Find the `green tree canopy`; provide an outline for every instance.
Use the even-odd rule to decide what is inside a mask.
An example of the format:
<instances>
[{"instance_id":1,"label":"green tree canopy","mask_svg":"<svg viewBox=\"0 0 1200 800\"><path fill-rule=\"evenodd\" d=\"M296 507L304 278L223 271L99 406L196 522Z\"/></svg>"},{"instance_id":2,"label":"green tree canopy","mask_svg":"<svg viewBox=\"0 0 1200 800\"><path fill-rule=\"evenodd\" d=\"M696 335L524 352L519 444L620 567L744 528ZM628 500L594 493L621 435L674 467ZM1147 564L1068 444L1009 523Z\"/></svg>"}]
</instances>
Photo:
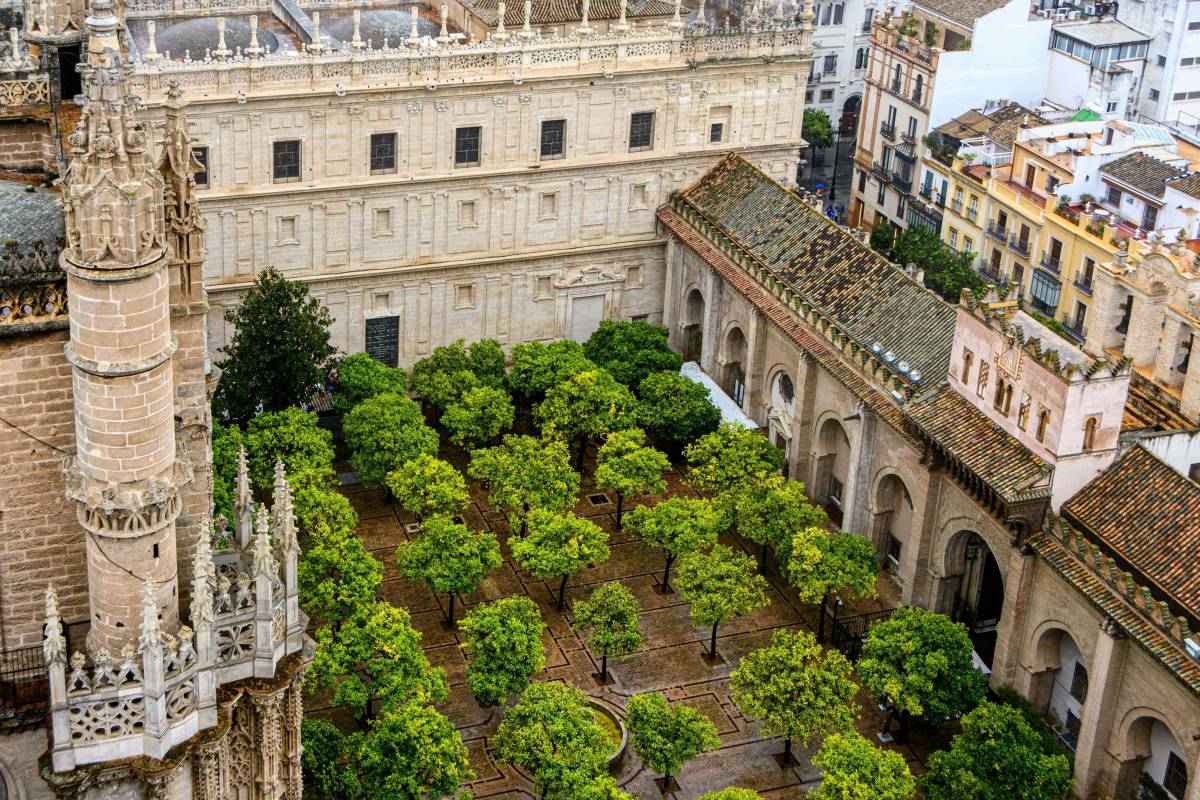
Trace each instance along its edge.
<instances>
[{"instance_id":1,"label":"green tree canopy","mask_svg":"<svg viewBox=\"0 0 1200 800\"><path fill-rule=\"evenodd\" d=\"M798 531L823 525L827 518L825 512L819 507L810 503L801 483L772 473L765 476L757 485L744 487L738 492L720 496L716 503L731 510L731 515L737 526L738 533L760 546L760 567L765 569L767 553L770 546L778 548Z\"/></svg>"},{"instance_id":2,"label":"green tree canopy","mask_svg":"<svg viewBox=\"0 0 1200 800\"><path fill-rule=\"evenodd\" d=\"M603 775L607 759L614 751L614 744L593 714L583 693L574 687L560 682L531 683L517 703L508 711L491 741L497 758L521 767L534 776L536 782L542 786L544 798L571 800L571 787L590 784Z\"/></svg>"},{"instance_id":3,"label":"green tree canopy","mask_svg":"<svg viewBox=\"0 0 1200 800\"><path fill-rule=\"evenodd\" d=\"M626 528L649 544L664 549L665 564L662 588L665 593L669 588L670 567L676 558L694 551L706 551L716 544L723 518L709 500L684 497L670 497L653 506L640 506L632 510L626 519Z\"/></svg>"},{"instance_id":4,"label":"green tree canopy","mask_svg":"<svg viewBox=\"0 0 1200 800\"><path fill-rule=\"evenodd\" d=\"M363 609L371 605L382 582L382 564L369 553L351 528L331 527L321 518L314 527L308 530L306 545L298 564L297 577L300 604L306 613L331 625L336 632L343 622L354 617Z\"/></svg>"},{"instance_id":5,"label":"green tree canopy","mask_svg":"<svg viewBox=\"0 0 1200 800\"><path fill-rule=\"evenodd\" d=\"M424 580L433 592L449 595L448 625L453 626L456 597L473 592L486 574L501 565L502 561L499 545L491 531L470 531L466 525L454 522L448 516L433 516L426 519L416 540L401 543L396 550L396 565L407 578Z\"/></svg>"},{"instance_id":6,"label":"green tree canopy","mask_svg":"<svg viewBox=\"0 0 1200 800\"><path fill-rule=\"evenodd\" d=\"M574 504L580 485L580 476L571 467L569 450L564 442L547 441L528 436L506 435L500 445L473 451L468 470L470 476L484 483L488 491L489 502L494 510L505 515L510 528L525 534L528 513L537 507L551 511L566 511Z\"/></svg>"},{"instance_id":7,"label":"green tree canopy","mask_svg":"<svg viewBox=\"0 0 1200 800\"><path fill-rule=\"evenodd\" d=\"M700 800L762 800L761 796L755 791L748 789L733 787L709 793L702 796Z\"/></svg>"},{"instance_id":8,"label":"green tree canopy","mask_svg":"<svg viewBox=\"0 0 1200 800\"><path fill-rule=\"evenodd\" d=\"M235 425L223 425L215 419L212 424L212 452L213 510L214 516L223 516L229 521L233 521L233 507L236 493L238 449L245 446L245 440L240 428Z\"/></svg>"},{"instance_id":9,"label":"green tree canopy","mask_svg":"<svg viewBox=\"0 0 1200 800\"><path fill-rule=\"evenodd\" d=\"M712 402L705 387L676 372L655 372L643 379L636 390L639 398L636 414L639 424L653 435L657 443L669 452L679 455L685 447L704 435L716 430L720 422L720 412Z\"/></svg>"},{"instance_id":10,"label":"green tree canopy","mask_svg":"<svg viewBox=\"0 0 1200 800\"><path fill-rule=\"evenodd\" d=\"M514 391L526 400L531 402L540 400L550 388L569 379L582 372L593 370L595 366L584 354L583 345L572 340L559 340L551 343L531 342L515 345L512 350L512 367L507 378Z\"/></svg>"},{"instance_id":11,"label":"green tree canopy","mask_svg":"<svg viewBox=\"0 0 1200 800\"><path fill-rule=\"evenodd\" d=\"M478 606L465 616L458 626L463 636L462 646L468 657L466 677L468 687L474 697L482 703L503 703L512 695L520 694L529 684L529 678L544 669L545 659L541 636L545 627L537 607L530 598L523 596L506 598Z\"/></svg>"},{"instance_id":12,"label":"green tree canopy","mask_svg":"<svg viewBox=\"0 0 1200 800\"><path fill-rule=\"evenodd\" d=\"M440 422L450 433L450 442L471 451L495 440L499 435L514 426L515 410L509 394L504 389L484 385L470 388L459 398L448 405Z\"/></svg>"},{"instance_id":13,"label":"green tree canopy","mask_svg":"<svg viewBox=\"0 0 1200 800\"><path fill-rule=\"evenodd\" d=\"M682 765L702 752L717 749L720 745L715 726L706 715L687 705L669 703L661 692L634 694L628 701L626 723L632 735L632 745L639 758L652 770L663 775L664 789L670 786L670 779Z\"/></svg>"},{"instance_id":14,"label":"green tree canopy","mask_svg":"<svg viewBox=\"0 0 1200 800\"><path fill-rule=\"evenodd\" d=\"M747 614L768 604L765 594L768 582L755 571L754 559L722 545L715 545L710 552L693 551L681 557L675 584L682 598L690 604L691 620L695 626L712 626L709 657L716 658L717 626L734 616Z\"/></svg>"},{"instance_id":15,"label":"green tree canopy","mask_svg":"<svg viewBox=\"0 0 1200 800\"><path fill-rule=\"evenodd\" d=\"M824 608L829 595L835 592L845 592L848 599L877 596L876 582L879 568L871 542L864 537L852 533L827 531L819 526L795 531L781 546L779 555L789 582L797 589L801 600L808 603L820 603L821 609L819 640L824 640Z\"/></svg>"},{"instance_id":16,"label":"green tree canopy","mask_svg":"<svg viewBox=\"0 0 1200 800\"><path fill-rule=\"evenodd\" d=\"M1011 798L1015 800L1059 800L1066 797L1072 785L1071 766L1065 755L1048 753L1043 749L1041 738L1025 719L1020 710L1004 705L984 702L962 718L962 730L953 740L949 749L933 753L926 763L926 773L920 777L921 788L927 800L990 800L994 798Z\"/></svg>"},{"instance_id":17,"label":"green tree canopy","mask_svg":"<svg viewBox=\"0 0 1200 800\"><path fill-rule=\"evenodd\" d=\"M987 686L987 678L973 666L971 642L965 627L940 614L913 607L901 607L888 619L874 623L868 632L857 667L861 681L874 695L888 698L897 710L939 724L944 720L971 709L983 699Z\"/></svg>"},{"instance_id":18,"label":"green tree canopy","mask_svg":"<svg viewBox=\"0 0 1200 800\"><path fill-rule=\"evenodd\" d=\"M831 121L827 113L819 108L805 108L803 116L803 126L802 133L810 148L824 148L832 146L834 142L833 129Z\"/></svg>"},{"instance_id":19,"label":"green tree canopy","mask_svg":"<svg viewBox=\"0 0 1200 800\"><path fill-rule=\"evenodd\" d=\"M338 362L336 369L336 390L333 400L335 410L343 415L360 402L371 397L384 393L404 394L408 386L408 378L403 369L387 366L365 353L358 353L347 356Z\"/></svg>"},{"instance_id":20,"label":"green tree canopy","mask_svg":"<svg viewBox=\"0 0 1200 800\"><path fill-rule=\"evenodd\" d=\"M912 800L916 790L916 784L902 755L894 751L880 749L851 728L844 733L834 733L827 736L813 762L822 772L822 784L809 795L810 800Z\"/></svg>"},{"instance_id":21,"label":"green tree canopy","mask_svg":"<svg viewBox=\"0 0 1200 800\"><path fill-rule=\"evenodd\" d=\"M449 691L444 670L430 665L420 645L421 635L413 626L406 610L378 601L361 607L336 630L327 626L316 631L317 649L304 682L310 692L335 686L332 702L347 709L362 722L415 701L421 703L446 701ZM374 702L379 703L379 713L375 709Z\"/></svg>"},{"instance_id":22,"label":"green tree canopy","mask_svg":"<svg viewBox=\"0 0 1200 800\"><path fill-rule=\"evenodd\" d=\"M587 644L595 651L599 651L602 657L601 682L607 682L607 664L609 655L621 656L629 654L641 647L643 640L640 624L641 606L630 590L617 580L604 584L594 590L588 599L576 601L573 606L573 629L580 631L591 631Z\"/></svg>"},{"instance_id":23,"label":"green tree canopy","mask_svg":"<svg viewBox=\"0 0 1200 800\"><path fill-rule=\"evenodd\" d=\"M683 360L668 344L668 332L666 327L641 321L604 320L583 346L585 355L596 365L606 370L620 383L631 389L635 388L650 374L662 371L678 372Z\"/></svg>"},{"instance_id":24,"label":"green tree canopy","mask_svg":"<svg viewBox=\"0 0 1200 800\"><path fill-rule=\"evenodd\" d=\"M458 513L466 504L469 497L466 482L460 472L450 464L427 453L421 453L387 474L386 486L402 507L414 514L419 521L435 515L452 515Z\"/></svg>"},{"instance_id":25,"label":"green tree canopy","mask_svg":"<svg viewBox=\"0 0 1200 800\"><path fill-rule=\"evenodd\" d=\"M254 286L243 295L241 305L226 310L225 320L235 328L231 342L222 349L221 373L213 402L216 415L225 413L237 420L247 420L259 411L276 412L307 400L314 387L323 384L335 348L329 342L332 319L328 310L318 300L311 298L305 284L287 280L276 268L269 267L258 274Z\"/></svg>"},{"instance_id":26,"label":"green tree canopy","mask_svg":"<svg viewBox=\"0 0 1200 800\"><path fill-rule=\"evenodd\" d=\"M385 393L368 399L355 406L343 419L343 437L351 451L350 464L367 487L375 487L383 484L387 475L402 466L406 462L423 454L436 455L438 448L438 434L426 424L416 403L404 395Z\"/></svg>"},{"instance_id":27,"label":"green tree canopy","mask_svg":"<svg viewBox=\"0 0 1200 800\"><path fill-rule=\"evenodd\" d=\"M293 494L293 505L298 526L301 532L310 533L323 524L334 530L353 532L358 522L358 517L349 500L336 490L337 482L333 467L311 467L287 475Z\"/></svg>"},{"instance_id":28,"label":"green tree canopy","mask_svg":"<svg viewBox=\"0 0 1200 800\"><path fill-rule=\"evenodd\" d=\"M499 343L492 340L483 340L472 344L468 350L463 340L459 339L453 343L435 348L433 354L413 364L411 379L413 389L434 407L443 411L470 389L479 386L501 387L504 383L504 355Z\"/></svg>"},{"instance_id":29,"label":"green tree canopy","mask_svg":"<svg viewBox=\"0 0 1200 800\"><path fill-rule=\"evenodd\" d=\"M573 800L636 800L633 796L621 790L612 776L603 774L580 786L572 786L568 796Z\"/></svg>"},{"instance_id":30,"label":"green tree canopy","mask_svg":"<svg viewBox=\"0 0 1200 800\"><path fill-rule=\"evenodd\" d=\"M357 775L345 755L347 740L334 724L324 719L304 718L301 722L301 737L302 747L301 766L306 796L320 797L329 800L358 800L362 794Z\"/></svg>"},{"instance_id":31,"label":"green tree canopy","mask_svg":"<svg viewBox=\"0 0 1200 800\"><path fill-rule=\"evenodd\" d=\"M310 467L327 468L333 463L334 455L331 432L319 427L317 415L292 406L277 412L262 413L251 419L247 425L245 437L251 482L262 491L273 488L275 463L281 459L288 475Z\"/></svg>"},{"instance_id":32,"label":"green tree canopy","mask_svg":"<svg viewBox=\"0 0 1200 800\"><path fill-rule=\"evenodd\" d=\"M534 509L529 513L528 536L510 540L509 545L514 560L534 577L540 579L561 578L558 594L557 607L561 612L564 606L566 584L569 577L585 565L600 563L609 557L608 533L589 520L577 517L571 512L560 514L542 509Z\"/></svg>"},{"instance_id":33,"label":"green tree canopy","mask_svg":"<svg viewBox=\"0 0 1200 800\"><path fill-rule=\"evenodd\" d=\"M534 413L546 438L557 438L572 444L576 449L578 460L576 466L580 469L587 442L632 426L636 402L631 392L604 370L598 369L580 373L550 388Z\"/></svg>"},{"instance_id":34,"label":"green tree canopy","mask_svg":"<svg viewBox=\"0 0 1200 800\"><path fill-rule=\"evenodd\" d=\"M890 254L894 240L894 232L890 224L885 220L881 219L871 228L869 242L870 247L877 252L886 257Z\"/></svg>"},{"instance_id":35,"label":"green tree canopy","mask_svg":"<svg viewBox=\"0 0 1200 800\"><path fill-rule=\"evenodd\" d=\"M372 722L367 733L357 740L353 755L364 797L373 800L425 800L456 795L462 783L474 780L475 774L470 766L468 752L453 724L443 715L428 705L413 702L389 712Z\"/></svg>"},{"instance_id":36,"label":"green tree canopy","mask_svg":"<svg viewBox=\"0 0 1200 800\"><path fill-rule=\"evenodd\" d=\"M762 433L744 428L734 423L724 423L715 431L702 437L686 448L685 455L690 467L689 480L695 488L702 492L713 495L725 493L736 494L759 485L782 468L786 459L783 451L769 442Z\"/></svg>"},{"instance_id":37,"label":"green tree canopy","mask_svg":"<svg viewBox=\"0 0 1200 800\"><path fill-rule=\"evenodd\" d=\"M814 738L852 729L856 710L853 699L857 689L850 677L853 667L841 653L835 650L824 651L812 634L802 630L792 631L776 630L770 646L749 652L730 676L731 699L746 716L763 719L763 733L785 737L785 758L789 758L792 739L808 742Z\"/></svg>"},{"instance_id":38,"label":"green tree canopy","mask_svg":"<svg viewBox=\"0 0 1200 800\"><path fill-rule=\"evenodd\" d=\"M657 494L665 491L668 485L662 474L670 468L670 462L664 453L645 445L645 433L638 429L611 432L598 452L595 477L598 487L612 489L617 495L617 526L622 524L624 500L627 495Z\"/></svg>"},{"instance_id":39,"label":"green tree canopy","mask_svg":"<svg viewBox=\"0 0 1200 800\"><path fill-rule=\"evenodd\" d=\"M483 339L473 342L468 349L468 356L469 368L482 385L498 388L503 387L506 381L505 362L505 355L502 347L496 339Z\"/></svg>"},{"instance_id":40,"label":"green tree canopy","mask_svg":"<svg viewBox=\"0 0 1200 800\"><path fill-rule=\"evenodd\" d=\"M924 284L938 293L949 302L957 303L964 288L973 291L983 286L983 282L972 266L976 254L964 251L959 253L942 242L938 232L917 226L903 231L897 236L892 249L892 259L902 266L913 264L924 272Z\"/></svg>"}]
</instances>

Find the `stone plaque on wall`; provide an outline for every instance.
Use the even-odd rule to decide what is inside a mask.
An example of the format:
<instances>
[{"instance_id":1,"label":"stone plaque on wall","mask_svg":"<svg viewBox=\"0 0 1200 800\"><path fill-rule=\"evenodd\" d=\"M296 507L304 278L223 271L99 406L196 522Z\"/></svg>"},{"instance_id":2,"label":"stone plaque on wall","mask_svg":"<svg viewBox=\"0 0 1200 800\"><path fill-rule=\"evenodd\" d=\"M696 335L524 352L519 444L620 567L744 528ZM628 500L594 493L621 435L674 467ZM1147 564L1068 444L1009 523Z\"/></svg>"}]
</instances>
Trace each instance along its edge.
<instances>
[{"instance_id":1,"label":"stone plaque on wall","mask_svg":"<svg viewBox=\"0 0 1200 800\"><path fill-rule=\"evenodd\" d=\"M399 317L395 316L385 317L369 318L365 320L365 351L376 360L390 367L398 367L398 351Z\"/></svg>"}]
</instances>

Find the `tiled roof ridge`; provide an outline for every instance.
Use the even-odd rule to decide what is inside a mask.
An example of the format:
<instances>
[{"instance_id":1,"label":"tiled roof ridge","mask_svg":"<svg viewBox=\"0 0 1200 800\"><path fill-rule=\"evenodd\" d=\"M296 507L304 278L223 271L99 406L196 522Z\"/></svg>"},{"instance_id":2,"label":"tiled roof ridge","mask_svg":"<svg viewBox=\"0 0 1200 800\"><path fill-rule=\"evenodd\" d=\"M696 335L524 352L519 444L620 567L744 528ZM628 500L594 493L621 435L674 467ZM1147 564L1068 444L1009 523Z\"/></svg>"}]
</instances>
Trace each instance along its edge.
<instances>
[{"instance_id":1,"label":"tiled roof ridge","mask_svg":"<svg viewBox=\"0 0 1200 800\"><path fill-rule=\"evenodd\" d=\"M1107 370L1108 376L1113 378L1126 376L1131 373L1132 358L1126 356L1115 362L1102 357L1093 359L1085 368L1072 362L1062 363L1057 350L1053 348L1042 349L1042 340L1038 337L1026 338L1024 330L1020 326L1009 324L1009 320L1016 307L1007 307L1001 311L994 310L990 304L979 299L968 290L964 290L959 304L985 325L1004 336L1011 335L1020 348L1044 367L1070 383L1080 373L1085 381L1104 376L1100 373Z\"/></svg>"},{"instance_id":2,"label":"tiled roof ridge","mask_svg":"<svg viewBox=\"0 0 1200 800\"><path fill-rule=\"evenodd\" d=\"M918 441L905 429L903 413L894 397L890 397L857 371L846 364L842 357L801 326L795 309L770 293L738 263L711 241L696 231L693 225L668 204L660 208L657 213L658 218L677 235L686 242L736 290L767 316L802 349L825 367L832 377L865 402L867 406L901 435L911 442ZM831 334L830 329L817 329L828 338Z\"/></svg>"},{"instance_id":3,"label":"tiled roof ridge","mask_svg":"<svg viewBox=\"0 0 1200 800\"><path fill-rule=\"evenodd\" d=\"M839 350L850 346L849 357L856 361L863 355L861 367L874 363L872 374L882 370L889 375L889 391L900 391L898 398L908 399L924 388L907 376L896 372L872 350L873 342L863 340L832 319L799 291L787 286L772 273L771 267L760 259L727 228L691 199L691 194L714 176L742 167L749 167L766 182L797 200L802 212L845 238L851 246L869 254L873 259L941 304L946 304L939 296L856 238L848 231L811 206L800 195L777 181L755 164L736 153L729 153L675 197L675 202L685 204L687 209L719 234L760 271L767 273L765 277L754 273L761 283L767 285L783 304L802 316L807 322L823 332Z\"/></svg>"},{"instance_id":4,"label":"tiled roof ridge","mask_svg":"<svg viewBox=\"0 0 1200 800\"><path fill-rule=\"evenodd\" d=\"M1155 603L1148 588L1138 585L1130 573L1120 570L1113 559L1106 556L1087 540L1085 535L1061 518L1052 518L1043 530L1030 537L1029 543L1048 564L1071 583L1103 613L1136 641L1154 658L1161 662L1193 693L1200 695L1200 666L1187 655L1185 641L1192 635L1187 620L1181 617L1172 617L1165 603Z\"/></svg>"}]
</instances>

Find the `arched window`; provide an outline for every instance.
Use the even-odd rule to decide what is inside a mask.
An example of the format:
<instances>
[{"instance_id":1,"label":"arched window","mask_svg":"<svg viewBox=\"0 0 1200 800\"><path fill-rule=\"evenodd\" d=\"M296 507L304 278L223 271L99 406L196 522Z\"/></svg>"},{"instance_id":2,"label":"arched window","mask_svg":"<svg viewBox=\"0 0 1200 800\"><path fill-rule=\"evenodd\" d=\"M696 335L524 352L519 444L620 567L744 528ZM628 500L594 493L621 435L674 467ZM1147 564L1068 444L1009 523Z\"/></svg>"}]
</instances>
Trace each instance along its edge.
<instances>
[{"instance_id":1,"label":"arched window","mask_svg":"<svg viewBox=\"0 0 1200 800\"><path fill-rule=\"evenodd\" d=\"M1095 417L1090 417L1085 421L1083 448L1086 452L1094 449L1099 420Z\"/></svg>"},{"instance_id":2,"label":"arched window","mask_svg":"<svg viewBox=\"0 0 1200 800\"><path fill-rule=\"evenodd\" d=\"M902 65L896 63L894 70L892 85L892 90L899 93L902 82L903 75L902 70Z\"/></svg>"},{"instance_id":3,"label":"arched window","mask_svg":"<svg viewBox=\"0 0 1200 800\"><path fill-rule=\"evenodd\" d=\"M1050 419L1051 413L1049 409L1042 408L1039 413L1036 434L1037 441L1044 442Z\"/></svg>"},{"instance_id":4,"label":"arched window","mask_svg":"<svg viewBox=\"0 0 1200 800\"><path fill-rule=\"evenodd\" d=\"M915 85L912 97L914 102L919 105L922 101L923 81L923 75L917 74L915 80Z\"/></svg>"},{"instance_id":5,"label":"arched window","mask_svg":"<svg viewBox=\"0 0 1200 800\"><path fill-rule=\"evenodd\" d=\"M998 379L994 399L994 407L1002 414L1007 416L1010 410L1013 388L1011 383L1003 379Z\"/></svg>"},{"instance_id":6,"label":"arched window","mask_svg":"<svg viewBox=\"0 0 1200 800\"><path fill-rule=\"evenodd\" d=\"M980 365L977 386L977 396L983 397L988 386L989 366L988 362L984 361Z\"/></svg>"},{"instance_id":7,"label":"arched window","mask_svg":"<svg viewBox=\"0 0 1200 800\"><path fill-rule=\"evenodd\" d=\"M961 381L965 384L969 383L973 360L973 352L964 349L963 358L963 363L961 375Z\"/></svg>"},{"instance_id":8,"label":"arched window","mask_svg":"<svg viewBox=\"0 0 1200 800\"><path fill-rule=\"evenodd\" d=\"M855 63L855 69L862 69L866 67L867 57L866 59L867 48L858 48L856 52Z\"/></svg>"}]
</instances>

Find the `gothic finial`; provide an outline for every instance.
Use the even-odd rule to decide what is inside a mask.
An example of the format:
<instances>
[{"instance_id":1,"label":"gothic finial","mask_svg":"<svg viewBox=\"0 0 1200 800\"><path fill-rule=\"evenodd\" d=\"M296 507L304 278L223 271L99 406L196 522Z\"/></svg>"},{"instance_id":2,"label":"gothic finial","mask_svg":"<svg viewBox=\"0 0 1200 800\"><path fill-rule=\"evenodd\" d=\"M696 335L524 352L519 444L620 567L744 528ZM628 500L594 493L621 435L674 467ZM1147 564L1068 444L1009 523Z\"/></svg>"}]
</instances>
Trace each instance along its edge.
<instances>
[{"instance_id":1,"label":"gothic finial","mask_svg":"<svg viewBox=\"0 0 1200 800\"><path fill-rule=\"evenodd\" d=\"M442 4L441 9L441 25L438 40L439 43L444 45L450 43L450 38L448 30L448 6Z\"/></svg>"},{"instance_id":2,"label":"gothic finial","mask_svg":"<svg viewBox=\"0 0 1200 800\"><path fill-rule=\"evenodd\" d=\"M249 44L244 51L246 55L252 58L257 58L264 52L259 44L257 35L258 27L258 20L257 15L251 15L249 19L250 31L250 40Z\"/></svg>"},{"instance_id":3,"label":"gothic finial","mask_svg":"<svg viewBox=\"0 0 1200 800\"><path fill-rule=\"evenodd\" d=\"M804 0L803 9L800 16L802 30L811 30L813 21L816 16L812 0Z\"/></svg>"},{"instance_id":4,"label":"gothic finial","mask_svg":"<svg viewBox=\"0 0 1200 800\"><path fill-rule=\"evenodd\" d=\"M614 27L617 32L622 33L627 32L630 28L627 18L627 0L620 0L619 17L618 21Z\"/></svg>"},{"instance_id":5,"label":"gothic finial","mask_svg":"<svg viewBox=\"0 0 1200 800\"><path fill-rule=\"evenodd\" d=\"M577 30L577 33L582 36L586 36L591 34L593 30L589 23L590 7L590 0L582 0L581 24Z\"/></svg>"},{"instance_id":6,"label":"gothic finial","mask_svg":"<svg viewBox=\"0 0 1200 800\"><path fill-rule=\"evenodd\" d=\"M410 31L408 39L408 43L410 47L417 47L420 39L418 26L419 22L419 8L415 5L410 8L411 20Z\"/></svg>"},{"instance_id":7,"label":"gothic finial","mask_svg":"<svg viewBox=\"0 0 1200 800\"><path fill-rule=\"evenodd\" d=\"M533 36L531 25L531 18L532 4L531 0L524 0L523 7L523 21L521 37L526 40L531 40Z\"/></svg>"},{"instance_id":8,"label":"gothic finial","mask_svg":"<svg viewBox=\"0 0 1200 800\"><path fill-rule=\"evenodd\" d=\"M200 535L194 556L193 567L193 586L191 606L191 618L193 626L198 626L204 623L211 623L213 615L212 595L210 581L215 572L212 558L210 524L207 518L202 520Z\"/></svg>"},{"instance_id":9,"label":"gothic finial","mask_svg":"<svg viewBox=\"0 0 1200 800\"><path fill-rule=\"evenodd\" d=\"M213 52L213 56L220 61L224 61L232 54L227 46L225 37L226 27L226 18L222 16L217 18L217 24L218 38L217 47Z\"/></svg>"},{"instance_id":10,"label":"gothic finial","mask_svg":"<svg viewBox=\"0 0 1200 800\"><path fill-rule=\"evenodd\" d=\"M697 32L702 33L704 32L706 26L705 11L705 0L699 0L695 25Z\"/></svg>"},{"instance_id":11,"label":"gothic finial","mask_svg":"<svg viewBox=\"0 0 1200 800\"><path fill-rule=\"evenodd\" d=\"M355 9L353 13L353 33L351 45L352 49L357 53L364 47L361 35L360 18L361 14L359 9Z\"/></svg>"},{"instance_id":12,"label":"gothic finial","mask_svg":"<svg viewBox=\"0 0 1200 800\"><path fill-rule=\"evenodd\" d=\"M319 56L324 50L320 30L320 16L319 12L312 13L313 30L312 41L308 47L309 52Z\"/></svg>"},{"instance_id":13,"label":"gothic finial","mask_svg":"<svg viewBox=\"0 0 1200 800\"><path fill-rule=\"evenodd\" d=\"M235 507L239 510L249 508L252 502L247 458L244 446L239 445L237 464L237 473Z\"/></svg>"},{"instance_id":14,"label":"gothic finial","mask_svg":"<svg viewBox=\"0 0 1200 800\"><path fill-rule=\"evenodd\" d=\"M143 618L140 637L140 649L144 652L151 649L161 648L162 642L162 633L157 604L155 597L152 583L148 580L144 583L143 592Z\"/></svg>"},{"instance_id":15,"label":"gothic finial","mask_svg":"<svg viewBox=\"0 0 1200 800\"><path fill-rule=\"evenodd\" d=\"M772 19L772 23L776 29L781 28L784 20L784 0L778 0Z\"/></svg>"},{"instance_id":16,"label":"gothic finial","mask_svg":"<svg viewBox=\"0 0 1200 800\"><path fill-rule=\"evenodd\" d=\"M674 12L671 20L668 24L668 27L674 30L682 29L683 25L681 18L681 0L674 0Z\"/></svg>"},{"instance_id":17,"label":"gothic finial","mask_svg":"<svg viewBox=\"0 0 1200 800\"><path fill-rule=\"evenodd\" d=\"M64 664L66 660L66 644L58 604L58 600L53 586L48 584L45 593L46 623L43 646L44 657L48 665Z\"/></svg>"},{"instance_id":18,"label":"gothic finial","mask_svg":"<svg viewBox=\"0 0 1200 800\"><path fill-rule=\"evenodd\" d=\"M498 15L496 28L491 37L498 42L503 42L509 37L505 30L505 3L501 0L497 6Z\"/></svg>"}]
</instances>

